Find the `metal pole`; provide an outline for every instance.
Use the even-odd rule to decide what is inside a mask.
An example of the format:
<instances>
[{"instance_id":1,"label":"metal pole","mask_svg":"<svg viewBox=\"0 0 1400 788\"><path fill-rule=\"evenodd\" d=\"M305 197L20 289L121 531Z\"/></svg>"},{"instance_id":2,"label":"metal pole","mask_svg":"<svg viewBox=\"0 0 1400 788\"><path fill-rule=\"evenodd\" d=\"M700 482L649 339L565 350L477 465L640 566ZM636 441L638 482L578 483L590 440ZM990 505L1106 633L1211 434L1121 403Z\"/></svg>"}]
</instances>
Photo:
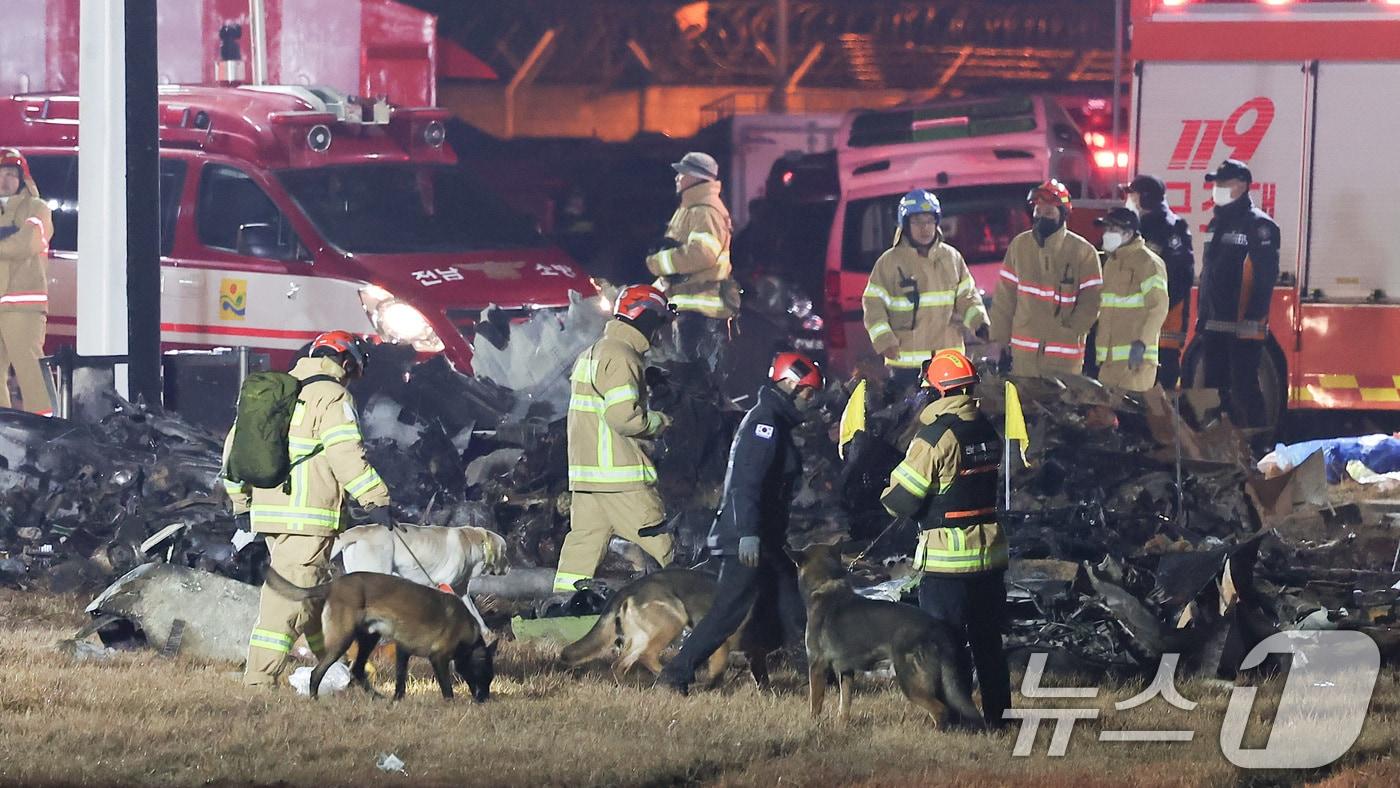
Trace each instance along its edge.
<instances>
[{"instance_id":1,"label":"metal pole","mask_svg":"<svg viewBox=\"0 0 1400 788\"><path fill-rule=\"evenodd\" d=\"M124 159L127 144L124 3L105 0L82 0L80 7L80 36L79 67L81 144L79 148L79 202L90 219L79 224L78 245L83 275L77 278L77 352L84 356L125 355L128 349L126 189ZM114 384L119 395L128 396L126 366L114 366Z\"/></svg>"},{"instance_id":2,"label":"metal pole","mask_svg":"<svg viewBox=\"0 0 1400 788\"><path fill-rule=\"evenodd\" d=\"M125 0L125 124L126 252L129 349L130 399L158 408L163 401L162 370L160 355L161 277L160 256L157 31L157 0Z\"/></svg>"},{"instance_id":3,"label":"metal pole","mask_svg":"<svg viewBox=\"0 0 1400 788\"><path fill-rule=\"evenodd\" d=\"M1121 94L1121 80L1124 50L1123 0L1115 0L1114 25L1114 45L1112 99L1112 131L1114 163L1115 185L1122 182L1119 149Z\"/></svg>"},{"instance_id":4,"label":"metal pole","mask_svg":"<svg viewBox=\"0 0 1400 788\"><path fill-rule=\"evenodd\" d=\"M250 374L250 349L246 346L239 346L236 350L238 358L238 379L240 388Z\"/></svg>"},{"instance_id":5,"label":"metal pole","mask_svg":"<svg viewBox=\"0 0 1400 788\"><path fill-rule=\"evenodd\" d=\"M777 64L773 101L774 109L780 113L786 113L788 109L787 93L786 89L788 80L789 60L789 0L777 0L776 36Z\"/></svg>"},{"instance_id":6,"label":"metal pole","mask_svg":"<svg viewBox=\"0 0 1400 788\"><path fill-rule=\"evenodd\" d=\"M249 44L251 60L251 85L262 85L267 83L267 71L268 67L267 56L266 23L265 4L264 0L249 0L249 29L250 39Z\"/></svg>"},{"instance_id":7,"label":"metal pole","mask_svg":"<svg viewBox=\"0 0 1400 788\"><path fill-rule=\"evenodd\" d=\"M1011 439L1005 439L1003 451L1004 489L1004 509L1005 513L1009 514L1011 510L1011 472L1012 468L1011 461Z\"/></svg>"}]
</instances>

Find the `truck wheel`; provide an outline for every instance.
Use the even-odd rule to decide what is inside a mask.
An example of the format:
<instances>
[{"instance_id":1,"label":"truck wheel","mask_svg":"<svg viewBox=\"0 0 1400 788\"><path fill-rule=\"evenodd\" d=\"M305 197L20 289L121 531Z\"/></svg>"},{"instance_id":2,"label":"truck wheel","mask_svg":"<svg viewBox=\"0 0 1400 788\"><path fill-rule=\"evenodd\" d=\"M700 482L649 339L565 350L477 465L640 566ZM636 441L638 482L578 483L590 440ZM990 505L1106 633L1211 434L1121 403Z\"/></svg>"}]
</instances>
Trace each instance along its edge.
<instances>
[{"instance_id":1,"label":"truck wheel","mask_svg":"<svg viewBox=\"0 0 1400 788\"><path fill-rule=\"evenodd\" d=\"M1282 351L1271 337L1261 355L1258 373L1261 391L1266 416L1263 426L1269 441L1273 440L1279 432L1287 405L1286 364ZM1204 388L1204 375L1200 340L1195 340L1187 347L1182 362L1181 387L1186 388Z\"/></svg>"}]
</instances>

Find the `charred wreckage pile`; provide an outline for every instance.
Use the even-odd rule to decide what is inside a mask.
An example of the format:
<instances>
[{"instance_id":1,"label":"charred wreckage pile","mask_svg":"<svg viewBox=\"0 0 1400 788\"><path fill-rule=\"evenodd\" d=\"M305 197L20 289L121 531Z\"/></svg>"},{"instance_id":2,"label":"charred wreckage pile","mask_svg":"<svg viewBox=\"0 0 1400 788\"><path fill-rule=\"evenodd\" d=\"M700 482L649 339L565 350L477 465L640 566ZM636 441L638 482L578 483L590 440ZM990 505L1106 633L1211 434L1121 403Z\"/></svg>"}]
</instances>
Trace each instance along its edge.
<instances>
[{"instance_id":1,"label":"charred wreckage pile","mask_svg":"<svg viewBox=\"0 0 1400 788\"><path fill-rule=\"evenodd\" d=\"M1017 656L1047 650L1051 667L1081 673L1141 674L1155 669L1161 653L1180 653L1186 671L1231 677L1250 646L1282 628L1359 628L1373 634L1389 657L1400 652L1396 629L1400 505L1327 505L1320 460L1268 481L1251 469L1247 444L1204 392L1189 392L1175 404L1159 391L1132 400L1080 379L1020 382L1031 437L1025 464L1015 455L1007 522L1013 554L1007 585L1013 620L1007 646ZM569 367L602 327L603 311L580 300L566 312L543 316L477 341L476 376L461 376L439 358L415 365L411 354L382 353L367 379L355 385L369 457L387 481L401 522L492 528L507 537L513 566L553 568L568 525L564 421ZM115 399L109 415L97 421L75 422L4 411L0 420L0 585L65 592L95 591L143 562L168 562L251 583L261 582L266 552L259 541L235 550L236 527L217 483L222 436ZM849 383L833 382L817 415L800 431L808 462L795 504L793 543L845 541L855 562L855 581L868 594L897 598L906 591L915 532L884 514L877 498L908 440L907 419L918 403L904 400L873 411L841 460L833 427L848 397ZM705 364L664 362L651 375L653 404L675 420L655 449L662 491L677 539L679 561L698 562L720 491L730 438L745 405L725 399ZM644 568L643 557L615 543L598 574L622 579ZM980 389L983 408L1001 422L1002 383L989 374Z\"/></svg>"}]
</instances>

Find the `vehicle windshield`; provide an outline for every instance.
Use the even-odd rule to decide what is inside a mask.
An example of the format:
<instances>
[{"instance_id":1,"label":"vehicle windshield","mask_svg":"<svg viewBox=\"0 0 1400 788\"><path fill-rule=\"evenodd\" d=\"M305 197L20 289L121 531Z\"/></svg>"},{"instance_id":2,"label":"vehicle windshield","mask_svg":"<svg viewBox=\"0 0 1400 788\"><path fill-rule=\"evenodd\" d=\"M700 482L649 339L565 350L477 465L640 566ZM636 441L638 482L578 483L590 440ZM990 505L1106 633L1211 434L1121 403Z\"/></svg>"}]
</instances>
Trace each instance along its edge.
<instances>
[{"instance_id":1,"label":"vehicle windshield","mask_svg":"<svg viewBox=\"0 0 1400 788\"><path fill-rule=\"evenodd\" d=\"M482 186L461 167L399 163L347 165L282 171L277 174L286 189L327 241L346 252L369 254L456 252L540 245L545 244L532 220L511 210L490 190Z\"/></svg>"},{"instance_id":2,"label":"vehicle windshield","mask_svg":"<svg viewBox=\"0 0 1400 788\"><path fill-rule=\"evenodd\" d=\"M945 241L960 251L968 264L1001 262L1012 238L1031 227L1025 209L1026 195L1034 183L975 186L934 190L941 203L943 215L940 225ZM897 207L902 193L851 201L848 207L843 235L843 270L869 272L880 255L891 246L897 224Z\"/></svg>"}]
</instances>

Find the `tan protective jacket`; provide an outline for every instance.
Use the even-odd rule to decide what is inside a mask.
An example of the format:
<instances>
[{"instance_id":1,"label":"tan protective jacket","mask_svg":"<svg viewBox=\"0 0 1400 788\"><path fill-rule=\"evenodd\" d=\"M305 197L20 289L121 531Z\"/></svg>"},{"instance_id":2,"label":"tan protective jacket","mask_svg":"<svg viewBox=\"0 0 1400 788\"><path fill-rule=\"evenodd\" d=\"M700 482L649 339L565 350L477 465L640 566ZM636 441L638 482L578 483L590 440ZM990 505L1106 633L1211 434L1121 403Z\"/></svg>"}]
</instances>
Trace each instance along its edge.
<instances>
[{"instance_id":1,"label":"tan protective jacket","mask_svg":"<svg viewBox=\"0 0 1400 788\"><path fill-rule=\"evenodd\" d=\"M649 271L658 277L657 287L666 292L669 301L679 311L697 312L711 318L729 318L737 313L739 305L738 286L733 282L730 255L732 228L730 215L720 199L721 185L717 180L693 185L681 193L679 206L669 221L665 237L677 243L677 247L660 251L645 259Z\"/></svg>"},{"instance_id":2,"label":"tan protective jacket","mask_svg":"<svg viewBox=\"0 0 1400 788\"><path fill-rule=\"evenodd\" d=\"M992 323L991 337L994 342L1010 343L1014 375L1039 377L1082 373L1086 334L1098 318L1103 280L1097 250L1086 240L1062 226L1041 246L1030 229L1013 239L1007 251L991 310Z\"/></svg>"},{"instance_id":3,"label":"tan protective jacket","mask_svg":"<svg viewBox=\"0 0 1400 788\"><path fill-rule=\"evenodd\" d=\"M951 429L944 430L933 444L925 439L926 429L921 429L911 442L904 459L892 472L890 483L880 498L890 514L909 516L917 520L920 506L927 506L924 499L950 495L954 482L973 474L986 472L992 474L988 482L994 483L997 471L995 460L980 468L963 467L965 448ZM917 570L946 574L978 573L1006 567L1009 561L1007 540L997 520L995 495L988 501L981 501L982 510L956 512L967 525L960 527L932 527L923 529L916 547L914 565ZM953 415L963 422L973 422L980 417L975 400L966 394L957 394L936 400L921 411L917 420L926 428L943 416ZM999 443L992 456L999 454ZM994 439L996 432L988 428Z\"/></svg>"},{"instance_id":4,"label":"tan protective jacket","mask_svg":"<svg viewBox=\"0 0 1400 788\"><path fill-rule=\"evenodd\" d=\"M619 320L612 320L605 327L604 336L580 356L571 374L572 391L567 419L567 448L569 467L569 490L579 492L614 492L654 487L657 480L656 471L648 454L646 442L657 435L670 421L662 413L647 410L642 354L651 347L646 338L635 328Z\"/></svg>"},{"instance_id":5,"label":"tan protective jacket","mask_svg":"<svg viewBox=\"0 0 1400 788\"><path fill-rule=\"evenodd\" d=\"M0 312L20 311L46 313L48 309L47 253L53 230L50 208L40 197L37 187L32 179L26 176L20 190L0 207L0 233L14 227L14 232L0 240Z\"/></svg>"},{"instance_id":6,"label":"tan protective jacket","mask_svg":"<svg viewBox=\"0 0 1400 788\"><path fill-rule=\"evenodd\" d=\"M899 351L898 359L886 359L886 364L893 367L918 368L936 351L947 348L964 349L963 328L974 331L988 320L981 298L962 255L957 249L944 242L940 231L926 258L904 238L877 259L863 296L864 322L874 350L882 355L893 348Z\"/></svg>"},{"instance_id":7,"label":"tan protective jacket","mask_svg":"<svg viewBox=\"0 0 1400 788\"><path fill-rule=\"evenodd\" d=\"M1132 391L1146 391L1156 383L1159 335L1169 307L1168 285L1164 261L1147 247L1141 236L1134 236L1133 240L1107 255L1103 270L1104 285L1095 344L1096 357L1100 366L1098 378L1105 385ZM1132 344L1136 341L1145 344L1144 361L1136 371L1128 368Z\"/></svg>"},{"instance_id":8,"label":"tan protective jacket","mask_svg":"<svg viewBox=\"0 0 1400 788\"><path fill-rule=\"evenodd\" d=\"M367 509L390 505L389 491L375 469L367 463L352 397L340 382L318 381L306 385L300 393L289 432L289 451L293 465L288 488L265 489L224 481L225 486L237 515L250 510L253 532L269 534L333 535L340 527L343 496L348 493ZM343 382L345 371L330 358L301 358L290 373L301 381L322 374ZM224 458L232 447L233 429L225 441Z\"/></svg>"}]
</instances>

